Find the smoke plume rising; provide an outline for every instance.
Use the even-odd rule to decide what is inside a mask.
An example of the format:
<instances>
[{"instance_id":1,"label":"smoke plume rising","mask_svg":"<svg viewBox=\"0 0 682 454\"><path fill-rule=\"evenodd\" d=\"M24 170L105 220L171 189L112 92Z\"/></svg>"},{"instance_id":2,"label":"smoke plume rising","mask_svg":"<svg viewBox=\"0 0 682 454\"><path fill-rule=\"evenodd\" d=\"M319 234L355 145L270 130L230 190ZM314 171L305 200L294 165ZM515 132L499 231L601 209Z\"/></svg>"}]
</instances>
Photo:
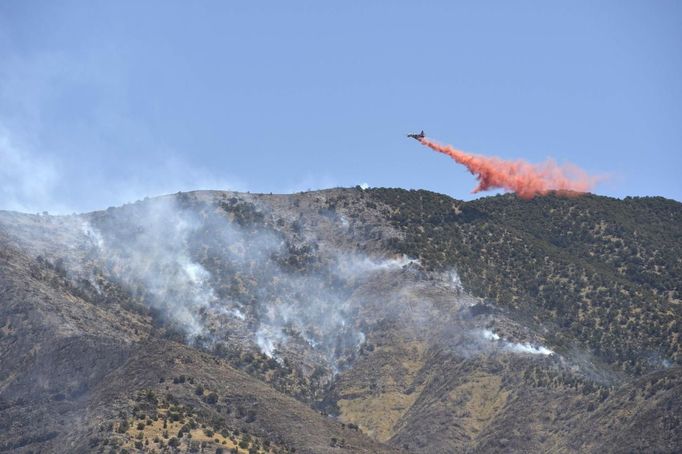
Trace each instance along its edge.
<instances>
[{"instance_id":1,"label":"smoke plume rising","mask_svg":"<svg viewBox=\"0 0 682 454\"><path fill-rule=\"evenodd\" d=\"M265 205L260 206L241 198L221 199L223 205L204 204L188 196L165 196L90 215L81 223L80 232L85 235L91 255L99 260L109 277L126 288L163 318L166 323L182 331L188 340L209 347L236 345L253 346L266 356L279 360L293 355L337 373L355 354L366 338L357 321L358 302L351 298L353 291L367 281L384 273L396 272L416 261L405 257L381 258L339 249L321 238L307 238L294 234L287 222L303 224L300 220L281 219L276 228L267 221L274 213ZM252 223L249 216L262 220ZM337 228L346 229L339 221Z\"/></svg>"},{"instance_id":2,"label":"smoke plume rising","mask_svg":"<svg viewBox=\"0 0 682 454\"><path fill-rule=\"evenodd\" d=\"M241 359L242 352L258 352L284 365L288 362L308 374L322 370L326 381L347 369L365 350L381 344L385 327L397 327L410 338L449 346L459 358L504 351L549 356L553 351L541 346L535 338L508 334L511 330L500 329L505 339L487 329L490 323L501 320L491 309L479 313L471 308L481 302L466 292L455 270L427 272L415 258L388 254L378 239L393 237L390 227L367 231L369 213L358 213L354 205L338 204L333 212L327 206L337 199L325 194L289 196L254 196L246 194L205 192L164 196L88 214L59 217L0 213L0 228L34 256L41 256L45 262L58 264L81 294L106 307L114 301L147 309L159 334ZM499 326L515 325L511 320L502 320Z\"/></svg>"},{"instance_id":3,"label":"smoke plume rising","mask_svg":"<svg viewBox=\"0 0 682 454\"><path fill-rule=\"evenodd\" d=\"M417 139L424 145L438 152L445 154L466 167L478 180L478 186L471 192L476 193L482 191L499 188L506 189L514 192L523 199L530 199L539 195L544 195L552 191L565 195L584 193L592 189L597 179L589 175L581 169L571 164L559 165L552 160L539 164L534 164L521 160L509 161L494 157L487 157L464 152L447 145L442 145L424 137Z\"/></svg>"},{"instance_id":4,"label":"smoke plume rising","mask_svg":"<svg viewBox=\"0 0 682 454\"><path fill-rule=\"evenodd\" d=\"M485 339L499 344L500 347L504 350L517 353L523 353L541 355L553 355L555 352L541 345L536 345L529 342L521 343L513 342L503 339L496 333L488 329L485 329L480 331L481 336Z\"/></svg>"}]
</instances>

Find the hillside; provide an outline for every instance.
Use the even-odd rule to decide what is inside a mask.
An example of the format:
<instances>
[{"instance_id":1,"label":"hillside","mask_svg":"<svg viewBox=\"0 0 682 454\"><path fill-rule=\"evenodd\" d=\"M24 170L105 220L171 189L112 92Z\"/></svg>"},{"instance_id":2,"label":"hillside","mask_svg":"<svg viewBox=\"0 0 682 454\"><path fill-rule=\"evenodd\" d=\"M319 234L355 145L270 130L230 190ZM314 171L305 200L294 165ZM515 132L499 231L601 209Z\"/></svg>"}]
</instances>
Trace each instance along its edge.
<instances>
[{"instance_id":1,"label":"hillside","mask_svg":"<svg viewBox=\"0 0 682 454\"><path fill-rule=\"evenodd\" d=\"M281 195L203 191L165 196L83 215L55 216L0 212L0 452L510 452L676 452L681 446L682 386L680 338L682 263L682 204L661 198L545 197L523 202L510 194L464 202L426 191L354 188Z\"/></svg>"},{"instance_id":2,"label":"hillside","mask_svg":"<svg viewBox=\"0 0 682 454\"><path fill-rule=\"evenodd\" d=\"M425 266L438 269L456 267L465 285L475 293L545 324L552 322L557 328L552 344L569 346L572 339L600 358L624 371L638 374L660 368L661 364L679 363L682 356L679 321L682 314L682 211L679 203L661 198L628 198L624 201L591 195L575 198L545 197L524 201L510 195L484 198L467 204L458 203L447 197L424 191L379 190L373 191L379 199L388 203L397 211L391 215L391 222L405 231L407 237L396 249L420 257Z\"/></svg>"}]
</instances>

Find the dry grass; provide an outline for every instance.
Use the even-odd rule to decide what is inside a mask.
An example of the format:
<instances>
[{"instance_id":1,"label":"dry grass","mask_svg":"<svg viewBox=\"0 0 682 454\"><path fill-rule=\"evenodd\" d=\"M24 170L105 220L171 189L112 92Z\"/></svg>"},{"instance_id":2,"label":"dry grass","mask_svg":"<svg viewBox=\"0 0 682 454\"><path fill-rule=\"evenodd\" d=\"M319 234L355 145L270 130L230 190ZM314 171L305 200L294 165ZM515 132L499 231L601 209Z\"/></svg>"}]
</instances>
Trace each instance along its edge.
<instances>
[{"instance_id":1,"label":"dry grass","mask_svg":"<svg viewBox=\"0 0 682 454\"><path fill-rule=\"evenodd\" d=\"M206 442L207 446L204 452L215 452L215 448L222 447L227 453L236 448L239 454L247 454L249 449L243 449L238 446L240 440L236 437L226 437L209 427L204 428L198 427L189 431L190 436L178 437L178 433L188 418L173 422L169 417L166 422L166 428L164 428L164 420L169 414L169 409L159 408L158 419L129 419L130 426L124 435L125 439L123 446L132 452L136 452L135 441L142 441L144 452L161 452L163 449L160 444L154 441L158 439L163 442L163 446L167 446L170 439L174 437L179 439L181 443L174 452L182 453L189 452L189 441L200 442ZM136 429L139 423L145 424L142 430ZM267 453L272 451L261 448L260 453ZM205 430L210 430L214 433L209 437ZM138 438L141 432L142 439Z\"/></svg>"},{"instance_id":2,"label":"dry grass","mask_svg":"<svg viewBox=\"0 0 682 454\"><path fill-rule=\"evenodd\" d=\"M394 434L396 424L400 419L413 404L419 395L419 391L407 395L397 391L393 391L374 396L358 398L353 400L342 400L338 402L341 412L341 419L358 425L362 431L382 442L391 438Z\"/></svg>"},{"instance_id":3,"label":"dry grass","mask_svg":"<svg viewBox=\"0 0 682 454\"><path fill-rule=\"evenodd\" d=\"M474 436L482 431L486 426L506 404L508 393L502 389L501 377L484 373L474 373L465 382L451 390L448 395L450 401L456 404L459 422L466 432Z\"/></svg>"},{"instance_id":4,"label":"dry grass","mask_svg":"<svg viewBox=\"0 0 682 454\"><path fill-rule=\"evenodd\" d=\"M362 431L382 442L388 441L397 431L397 425L403 416L412 406L421 392L423 386L417 386L409 392L405 391L414 381L417 374L424 365L423 356L427 345L420 341L410 341L398 346L383 347L379 350L401 359L400 365L404 374L402 383L396 383L391 376L391 370L383 370L381 375L385 378L382 385L384 391L380 393L371 393L368 389L352 388L345 389L344 394L359 396L351 399L340 399L338 403L342 421L358 425Z\"/></svg>"}]
</instances>

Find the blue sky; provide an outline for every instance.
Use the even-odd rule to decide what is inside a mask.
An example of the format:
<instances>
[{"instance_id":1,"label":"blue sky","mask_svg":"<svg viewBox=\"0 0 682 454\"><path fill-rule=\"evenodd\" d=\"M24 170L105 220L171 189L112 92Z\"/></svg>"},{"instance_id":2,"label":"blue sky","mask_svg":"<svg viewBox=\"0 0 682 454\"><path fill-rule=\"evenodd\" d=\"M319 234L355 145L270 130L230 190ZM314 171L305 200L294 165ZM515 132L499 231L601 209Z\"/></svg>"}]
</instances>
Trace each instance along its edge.
<instances>
[{"instance_id":1,"label":"blue sky","mask_svg":"<svg viewBox=\"0 0 682 454\"><path fill-rule=\"evenodd\" d=\"M202 188L284 192L367 183L371 186L423 188L470 200L475 180L464 168L404 137L406 133L423 129L433 138L470 152L539 162L551 157L610 177L594 191L608 196L657 195L682 200L682 3L674 1L476 2L217 2L8 1L0 3L0 208L60 212L92 210L163 193Z\"/></svg>"}]
</instances>

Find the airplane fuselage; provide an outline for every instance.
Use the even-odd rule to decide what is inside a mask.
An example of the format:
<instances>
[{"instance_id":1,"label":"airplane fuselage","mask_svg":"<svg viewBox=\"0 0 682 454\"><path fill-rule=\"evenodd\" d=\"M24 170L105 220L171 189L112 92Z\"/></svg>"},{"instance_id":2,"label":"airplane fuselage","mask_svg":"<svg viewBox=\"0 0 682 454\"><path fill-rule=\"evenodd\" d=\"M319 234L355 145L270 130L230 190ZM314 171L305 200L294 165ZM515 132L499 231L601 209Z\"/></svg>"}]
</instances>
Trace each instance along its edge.
<instances>
[{"instance_id":1,"label":"airplane fuselage","mask_svg":"<svg viewBox=\"0 0 682 454\"><path fill-rule=\"evenodd\" d=\"M418 134L408 134L407 136L408 138L412 138L419 141L421 139L425 137L424 131L423 130Z\"/></svg>"}]
</instances>

